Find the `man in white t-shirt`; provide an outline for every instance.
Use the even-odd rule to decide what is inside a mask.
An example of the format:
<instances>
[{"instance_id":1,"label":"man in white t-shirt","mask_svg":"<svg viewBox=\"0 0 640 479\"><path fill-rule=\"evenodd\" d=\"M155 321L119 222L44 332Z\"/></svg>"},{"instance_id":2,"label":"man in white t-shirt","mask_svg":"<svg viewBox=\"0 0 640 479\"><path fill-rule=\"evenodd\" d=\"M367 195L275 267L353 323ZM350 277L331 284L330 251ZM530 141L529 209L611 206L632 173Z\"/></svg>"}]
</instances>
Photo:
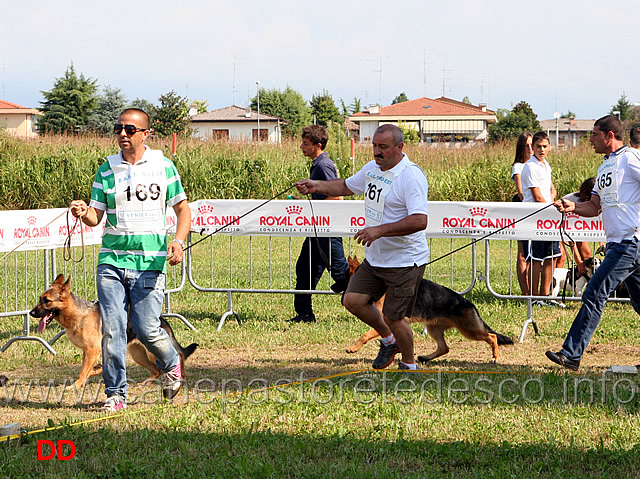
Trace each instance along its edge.
<instances>
[{"instance_id":1,"label":"man in white t-shirt","mask_svg":"<svg viewBox=\"0 0 640 479\"><path fill-rule=\"evenodd\" d=\"M425 233L428 219L427 199L428 195L428 183L425 173L403 153L403 134L401 129L394 125L386 124L377 129L372 139L374 159L365 165L360 171L350 178L322 181L307 179L300 181L295 185L301 194L319 193L329 196L344 196L365 193L365 228L355 234L356 242L365 245L366 258L352 277L343 298L343 305L352 313L379 333L381 337L380 350L372 365L376 369L383 369L390 365L397 353L401 353L400 369L416 369L412 330L405 318L411 314L429 254ZM383 296L385 300L382 313L372 304Z\"/></svg>"},{"instance_id":2,"label":"man in white t-shirt","mask_svg":"<svg viewBox=\"0 0 640 479\"><path fill-rule=\"evenodd\" d=\"M556 191L551 178L551 168L546 158L550 150L549 136L541 130L533 136L533 156L525 163L521 176L523 195L523 202L529 202L550 203L554 201L556 196ZM557 241L525 241L522 246L526 261L531 263L531 292L533 296L546 296L550 295L553 272L553 259L562 255ZM551 300L544 302L540 301L535 303L540 305L561 306L558 302Z\"/></svg>"},{"instance_id":3,"label":"man in white t-shirt","mask_svg":"<svg viewBox=\"0 0 640 479\"><path fill-rule=\"evenodd\" d=\"M640 151L623 145L623 129L619 120L611 114L595 121L590 141L596 153L604 154L604 161L599 168L590 202L576 203L562 198L554 204L560 212L575 212L581 216L592 217L601 214L607 240L605 258L588 283L582 297L582 305L571 327L561 350L557 352L547 351L546 355L551 361L571 370L578 370L582 356L600 322L603 308L612 292L624 281L634 310L640 315L640 251L638 243L640 236Z\"/></svg>"}]
</instances>

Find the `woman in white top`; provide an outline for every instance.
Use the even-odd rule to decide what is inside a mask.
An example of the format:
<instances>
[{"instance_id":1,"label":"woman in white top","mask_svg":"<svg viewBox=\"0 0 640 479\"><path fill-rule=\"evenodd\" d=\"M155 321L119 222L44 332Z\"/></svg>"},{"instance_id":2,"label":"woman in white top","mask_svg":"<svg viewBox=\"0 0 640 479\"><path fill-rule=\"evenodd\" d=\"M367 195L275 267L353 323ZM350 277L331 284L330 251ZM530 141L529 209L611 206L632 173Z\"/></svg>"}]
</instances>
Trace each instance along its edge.
<instances>
[{"instance_id":1,"label":"woman in white top","mask_svg":"<svg viewBox=\"0 0 640 479\"><path fill-rule=\"evenodd\" d=\"M521 175L524 165L533 153L532 146L532 134L526 131L517 138L515 158L512 167L512 173L511 178L515 183L517 192L512 199L512 201L522 201L523 195L521 180ZM529 263L525 262L525 257L521 242L518 240L517 273L518 280L523 294L530 295L529 276Z\"/></svg>"}]
</instances>

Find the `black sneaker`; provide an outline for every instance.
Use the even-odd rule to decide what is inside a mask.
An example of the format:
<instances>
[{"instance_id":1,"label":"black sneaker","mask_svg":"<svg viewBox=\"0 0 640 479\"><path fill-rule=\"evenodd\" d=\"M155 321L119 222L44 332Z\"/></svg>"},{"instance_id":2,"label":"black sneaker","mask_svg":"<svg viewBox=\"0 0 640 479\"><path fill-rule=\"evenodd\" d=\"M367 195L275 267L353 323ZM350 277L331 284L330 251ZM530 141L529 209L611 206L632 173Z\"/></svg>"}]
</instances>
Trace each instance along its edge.
<instances>
[{"instance_id":1,"label":"black sneaker","mask_svg":"<svg viewBox=\"0 0 640 479\"><path fill-rule=\"evenodd\" d=\"M375 369L383 369L387 367L391 364L394 359L395 355L400 352L400 349L396 342L385 346L381 340L379 352L375 360L373 361L372 366Z\"/></svg>"},{"instance_id":2,"label":"black sneaker","mask_svg":"<svg viewBox=\"0 0 640 479\"><path fill-rule=\"evenodd\" d=\"M553 362L565 368L574 371L578 371L580 364L580 360L572 360L568 358L560 352L546 351L545 356Z\"/></svg>"},{"instance_id":3,"label":"black sneaker","mask_svg":"<svg viewBox=\"0 0 640 479\"><path fill-rule=\"evenodd\" d=\"M286 320L286 322L293 323L316 323L316 319L314 315L296 315L296 316L290 319Z\"/></svg>"}]
</instances>

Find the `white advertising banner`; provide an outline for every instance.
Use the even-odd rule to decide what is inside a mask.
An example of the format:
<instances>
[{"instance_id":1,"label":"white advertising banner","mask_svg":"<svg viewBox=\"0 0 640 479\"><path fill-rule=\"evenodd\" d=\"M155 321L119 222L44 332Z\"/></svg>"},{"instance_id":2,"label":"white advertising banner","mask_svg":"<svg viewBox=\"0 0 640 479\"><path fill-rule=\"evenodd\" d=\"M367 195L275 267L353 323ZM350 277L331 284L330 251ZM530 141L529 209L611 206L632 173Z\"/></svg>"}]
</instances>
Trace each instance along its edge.
<instances>
[{"instance_id":1,"label":"white advertising banner","mask_svg":"<svg viewBox=\"0 0 640 479\"><path fill-rule=\"evenodd\" d=\"M310 202L306 200L274 200L266 203L262 200L200 200L190 204L192 212L192 233L208 234L218 230L218 234L288 236L351 236L364 227L364 202L360 200L327 200ZM514 239L559 240L562 217L552 205L539 212L546 205L537 203L467 202L434 202L429 202L428 237L466 237L479 238L500 229L490 239ZM0 211L0 252L63 247L68 235L66 208L15 211ZM605 241L601 217L584 218L574 214L566 214L563 227L572 239L578 241ZM83 224L84 244L89 245L100 244L105 221L93 229ZM72 246L81 245L80 224L74 225L76 219L69 217L69 227L73 229ZM176 217L169 208L167 223L170 229L175 226Z\"/></svg>"},{"instance_id":2,"label":"white advertising banner","mask_svg":"<svg viewBox=\"0 0 640 479\"><path fill-rule=\"evenodd\" d=\"M72 246L81 246L80 228L82 228L85 245L100 244L105 221L99 226L91 228L79 222L76 225L76 219L69 214L68 225L67 221L67 208L53 208L55 209L23 210L0 211L0 251L5 252L15 250L19 251L62 247L68 236L68 230L73 228L72 237Z\"/></svg>"},{"instance_id":3,"label":"white advertising banner","mask_svg":"<svg viewBox=\"0 0 640 479\"><path fill-rule=\"evenodd\" d=\"M261 206L265 201L253 200L201 200L191 204L192 212L192 232L207 234L217 230L221 233L236 235L306 236L350 236L364 227L364 202L360 200L326 200L309 202L305 200L275 200ZM601 217L584 218L572 213L565 215L564 224L561 215L552 205L541 211L547 205L538 203L472 202L434 202L429 202L428 237L479 237L501 230L490 237L494 239L560 240L560 225L575 241L605 241Z\"/></svg>"}]
</instances>

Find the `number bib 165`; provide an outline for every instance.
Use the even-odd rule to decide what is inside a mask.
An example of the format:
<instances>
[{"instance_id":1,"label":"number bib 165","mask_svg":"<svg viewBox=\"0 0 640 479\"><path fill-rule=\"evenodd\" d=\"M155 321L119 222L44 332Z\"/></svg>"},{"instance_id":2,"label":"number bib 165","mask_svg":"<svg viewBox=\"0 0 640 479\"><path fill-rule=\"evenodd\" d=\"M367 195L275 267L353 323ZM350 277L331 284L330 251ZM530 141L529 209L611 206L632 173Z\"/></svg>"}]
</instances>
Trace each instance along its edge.
<instances>
[{"instance_id":1,"label":"number bib 165","mask_svg":"<svg viewBox=\"0 0 640 479\"><path fill-rule=\"evenodd\" d=\"M595 188L600 197L601 208L604 209L618 205L617 174L617 157L606 160L600 167L597 175Z\"/></svg>"}]
</instances>

